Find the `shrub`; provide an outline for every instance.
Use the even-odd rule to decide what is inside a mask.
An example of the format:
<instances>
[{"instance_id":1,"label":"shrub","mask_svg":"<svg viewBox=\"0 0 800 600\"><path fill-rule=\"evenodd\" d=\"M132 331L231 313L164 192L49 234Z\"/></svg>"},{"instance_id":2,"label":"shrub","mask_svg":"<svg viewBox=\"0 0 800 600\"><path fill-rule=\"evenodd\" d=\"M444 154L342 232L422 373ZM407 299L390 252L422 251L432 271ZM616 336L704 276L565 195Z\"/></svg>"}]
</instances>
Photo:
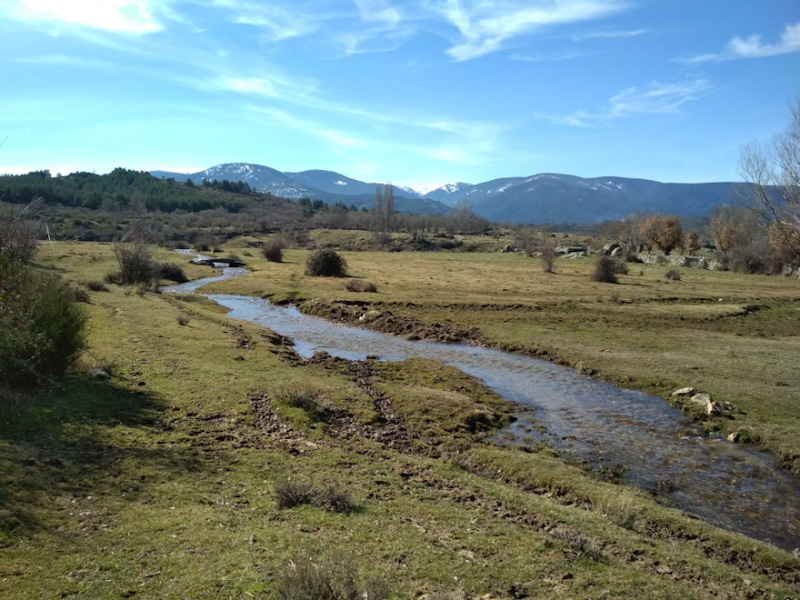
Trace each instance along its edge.
<instances>
[{"instance_id":1,"label":"shrub","mask_svg":"<svg viewBox=\"0 0 800 600\"><path fill-rule=\"evenodd\" d=\"M178 283L184 283L188 281L188 279L182 267L176 264L164 262L159 264L160 278L169 280Z\"/></svg>"},{"instance_id":2,"label":"shrub","mask_svg":"<svg viewBox=\"0 0 800 600\"><path fill-rule=\"evenodd\" d=\"M275 491L278 509L285 509L308 504L324 510L341 513L348 513L354 511L356 506L348 492L334 485L330 484L320 488L305 482L287 481L276 486Z\"/></svg>"},{"instance_id":3,"label":"shrub","mask_svg":"<svg viewBox=\"0 0 800 600\"><path fill-rule=\"evenodd\" d=\"M346 557L340 556L313 561L306 556L299 556L289 561L287 568L276 579L276 596L278 600L384 600L389 597L389 587L384 579L378 578L359 584L358 572Z\"/></svg>"},{"instance_id":4,"label":"shrub","mask_svg":"<svg viewBox=\"0 0 800 600\"><path fill-rule=\"evenodd\" d=\"M348 492L334 485L328 485L321 489L316 490L312 503L319 508L339 513L347 513L351 512L355 509L355 505Z\"/></svg>"},{"instance_id":5,"label":"shrub","mask_svg":"<svg viewBox=\"0 0 800 600\"><path fill-rule=\"evenodd\" d=\"M556 249L552 241L548 240L541 247L541 253L540 257L542 268L545 273L554 273L554 263L556 256Z\"/></svg>"},{"instance_id":6,"label":"shrub","mask_svg":"<svg viewBox=\"0 0 800 600\"><path fill-rule=\"evenodd\" d=\"M314 496L314 490L310 483L288 481L278 485L275 489L277 505L279 509L291 508L305 504L311 504Z\"/></svg>"},{"instance_id":7,"label":"shrub","mask_svg":"<svg viewBox=\"0 0 800 600\"><path fill-rule=\"evenodd\" d=\"M619 260L613 260L613 272L618 275L626 275L629 273L627 264L623 261Z\"/></svg>"},{"instance_id":8,"label":"shrub","mask_svg":"<svg viewBox=\"0 0 800 600\"><path fill-rule=\"evenodd\" d=\"M86 287L91 291L98 292L110 292L109 288L101 281L90 281L86 283Z\"/></svg>"},{"instance_id":9,"label":"shrub","mask_svg":"<svg viewBox=\"0 0 800 600\"><path fill-rule=\"evenodd\" d=\"M264 258L270 262L281 263L283 259L284 244L279 239L273 239L266 242L261 249L261 253Z\"/></svg>"},{"instance_id":10,"label":"shrub","mask_svg":"<svg viewBox=\"0 0 800 600\"><path fill-rule=\"evenodd\" d=\"M89 304L90 302L91 304L89 295L85 289L81 288L73 288L73 294L75 301Z\"/></svg>"},{"instance_id":11,"label":"shrub","mask_svg":"<svg viewBox=\"0 0 800 600\"><path fill-rule=\"evenodd\" d=\"M146 244L139 242L119 242L114 245L114 252L120 269L118 273L108 276L111 282L130 285L139 284L151 285L160 278L161 266L153 260L151 252Z\"/></svg>"},{"instance_id":12,"label":"shrub","mask_svg":"<svg viewBox=\"0 0 800 600\"><path fill-rule=\"evenodd\" d=\"M591 280L596 282L613 283L618 283L618 280L616 276L616 261L608 257L600 257L597 261L594 269L591 275Z\"/></svg>"},{"instance_id":13,"label":"shrub","mask_svg":"<svg viewBox=\"0 0 800 600\"><path fill-rule=\"evenodd\" d=\"M672 270L667 271L665 275L666 279L667 279L675 281L680 281L681 279L681 274L678 270L674 269L670 269Z\"/></svg>"},{"instance_id":14,"label":"shrub","mask_svg":"<svg viewBox=\"0 0 800 600\"><path fill-rule=\"evenodd\" d=\"M0 255L0 359L0 384L27 386L44 383L51 378L60 375L74 362L83 346L86 317L82 307L76 302L74 290L57 276L37 271L20 263L11 261L7 256Z\"/></svg>"},{"instance_id":15,"label":"shrub","mask_svg":"<svg viewBox=\"0 0 800 600\"><path fill-rule=\"evenodd\" d=\"M313 251L309 256L306 263L306 275L313 276L342 277L346 276L347 267L345 259L340 256L336 251L328 248Z\"/></svg>"},{"instance_id":16,"label":"shrub","mask_svg":"<svg viewBox=\"0 0 800 600\"><path fill-rule=\"evenodd\" d=\"M351 279L345 284L345 288L349 291L354 292L358 292L377 293L377 286L371 282L358 279Z\"/></svg>"},{"instance_id":17,"label":"shrub","mask_svg":"<svg viewBox=\"0 0 800 600\"><path fill-rule=\"evenodd\" d=\"M28 262L32 260L38 250L38 226L21 217L27 208L18 214L12 212L0 219L0 254L4 255L13 261Z\"/></svg>"}]
</instances>

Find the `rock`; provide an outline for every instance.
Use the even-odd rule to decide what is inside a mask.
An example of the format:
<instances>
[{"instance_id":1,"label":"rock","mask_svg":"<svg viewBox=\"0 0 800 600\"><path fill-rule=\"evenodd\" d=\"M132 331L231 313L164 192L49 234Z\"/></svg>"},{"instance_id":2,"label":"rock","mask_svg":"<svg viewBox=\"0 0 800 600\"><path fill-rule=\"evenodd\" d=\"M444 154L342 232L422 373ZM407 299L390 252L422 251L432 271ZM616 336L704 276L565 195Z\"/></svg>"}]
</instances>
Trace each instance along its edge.
<instances>
[{"instance_id":1,"label":"rock","mask_svg":"<svg viewBox=\"0 0 800 600\"><path fill-rule=\"evenodd\" d=\"M722 412L720 405L717 402L709 401L705 407L707 415L716 414L721 414Z\"/></svg>"},{"instance_id":2,"label":"rock","mask_svg":"<svg viewBox=\"0 0 800 600\"><path fill-rule=\"evenodd\" d=\"M566 255L580 253L584 255L589 251L586 247L568 246L561 246L556 248L555 252L559 255Z\"/></svg>"},{"instance_id":3,"label":"rock","mask_svg":"<svg viewBox=\"0 0 800 600\"><path fill-rule=\"evenodd\" d=\"M623 251L621 247L616 247L618 248L614 248L610 253L610 257L617 257L621 255Z\"/></svg>"},{"instance_id":4,"label":"rock","mask_svg":"<svg viewBox=\"0 0 800 600\"><path fill-rule=\"evenodd\" d=\"M109 380L111 376L109 372L102 368L94 368L89 371L88 374L92 379L103 381Z\"/></svg>"},{"instance_id":5,"label":"rock","mask_svg":"<svg viewBox=\"0 0 800 600\"><path fill-rule=\"evenodd\" d=\"M614 256L615 250L618 254L621 249L620 244L613 242L605 245L600 253L605 256Z\"/></svg>"},{"instance_id":6,"label":"rock","mask_svg":"<svg viewBox=\"0 0 800 600\"><path fill-rule=\"evenodd\" d=\"M695 393L690 399L691 402L704 406L712 402L711 395L704 393Z\"/></svg>"},{"instance_id":7,"label":"rock","mask_svg":"<svg viewBox=\"0 0 800 600\"><path fill-rule=\"evenodd\" d=\"M517 252L517 249L511 244L507 244L501 249L501 253L508 253Z\"/></svg>"},{"instance_id":8,"label":"rock","mask_svg":"<svg viewBox=\"0 0 800 600\"><path fill-rule=\"evenodd\" d=\"M732 443L737 443L740 439L740 432L736 431L737 432L732 432L727 436L727 440Z\"/></svg>"},{"instance_id":9,"label":"rock","mask_svg":"<svg viewBox=\"0 0 800 600\"><path fill-rule=\"evenodd\" d=\"M694 387L685 387L677 390L672 393L672 397L684 397L694 395L696 391Z\"/></svg>"},{"instance_id":10,"label":"rock","mask_svg":"<svg viewBox=\"0 0 800 600\"><path fill-rule=\"evenodd\" d=\"M221 267L243 267L246 263L240 259L231 257L227 258L204 258L198 257L189 261L191 264Z\"/></svg>"}]
</instances>

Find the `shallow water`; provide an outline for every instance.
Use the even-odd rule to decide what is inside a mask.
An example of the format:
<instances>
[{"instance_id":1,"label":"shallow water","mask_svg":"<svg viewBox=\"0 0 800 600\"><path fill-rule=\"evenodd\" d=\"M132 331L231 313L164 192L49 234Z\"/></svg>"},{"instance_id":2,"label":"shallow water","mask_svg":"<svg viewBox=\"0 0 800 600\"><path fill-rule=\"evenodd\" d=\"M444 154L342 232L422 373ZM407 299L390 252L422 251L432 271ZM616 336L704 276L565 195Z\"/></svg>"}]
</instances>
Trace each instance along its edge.
<instances>
[{"instance_id":1,"label":"shallow water","mask_svg":"<svg viewBox=\"0 0 800 600\"><path fill-rule=\"evenodd\" d=\"M414 341L334 323L304 314L291 307L278 307L263 299L229 295L207 295L211 299L230 310L230 317L255 322L294 340L296 351L307 358L320 349L338 357L357 360L373 354L387 361L399 361L413 356L439 360L478 378L502 396L526 407L517 420L500 438L518 443L548 442L552 447L595 465L610 468L622 467L625 481L648 490L656 490L661 482L669 480L672 490L661 494L669 503L714 524L792 550L800 545L800 481L779 467L773 456L708 436L662 399L597 381L577 374L574 370L542 360L467 345ZM219 277L167 288L163 291L189 292ZM231 268L221 278L236 276Z\"/></svg>"}]
</instances>

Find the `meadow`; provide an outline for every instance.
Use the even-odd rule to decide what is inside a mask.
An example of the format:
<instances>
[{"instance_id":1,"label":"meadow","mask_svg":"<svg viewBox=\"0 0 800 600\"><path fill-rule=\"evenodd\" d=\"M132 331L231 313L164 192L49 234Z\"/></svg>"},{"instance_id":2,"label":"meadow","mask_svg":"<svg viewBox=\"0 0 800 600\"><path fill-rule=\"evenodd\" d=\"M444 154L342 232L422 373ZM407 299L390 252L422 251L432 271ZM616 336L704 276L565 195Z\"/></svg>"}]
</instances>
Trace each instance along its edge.
<instances>
[{"instance_id":1,"label":"meadow","mask_svg":"<svg viewBox=\"0 0 800 600\"><path fill-rule=\"evenodd\" d=\"M800 559L772 546L716 528L659 503L648 493L607 481L547 450L500 449L484 438L509 422L513 407L472 378L434 361L416 359L401 363L351 362L323 356L301 360L288 340L264 328L229 319L219 307L200 296L163 294L100 282L116 265L110 244L59 242L42 246L37 262L88 292L89 340L77 370L57 387L3 406L0 430L0 594L4 598L58 597L93 598L306 598L315 577L329 572L336 588L357 588L369 598L615 598L796 597L800 591ZM307 310L348 319L353 306L397 318L373 320L392 328L411 321L420 337L442 329L486 345L556 360L608 380L669 397L674 389L690 385L737 406L743 414L701 418L711 430L742 432L796 470L800 456L797 370L800 327L797 280L681 269L680 281L665 279L666 266L633 264L617 285L593 283L588 278L593 259L556 261L556 273L544 273L537 260L513 252L344 252L351 278L312 278L303 274L307 250L288 250L280 264L260 258L257 239L241 237L223 248L246 259L251 275L210 285L202 291L253 295L300 303ZM374 282L378 293L350 292L344 286L352 278ZM192 279L212 274L208 267L184 265ZM167 250L157 250L158 260L186 261Z\"/></svg>"}]
</instances>

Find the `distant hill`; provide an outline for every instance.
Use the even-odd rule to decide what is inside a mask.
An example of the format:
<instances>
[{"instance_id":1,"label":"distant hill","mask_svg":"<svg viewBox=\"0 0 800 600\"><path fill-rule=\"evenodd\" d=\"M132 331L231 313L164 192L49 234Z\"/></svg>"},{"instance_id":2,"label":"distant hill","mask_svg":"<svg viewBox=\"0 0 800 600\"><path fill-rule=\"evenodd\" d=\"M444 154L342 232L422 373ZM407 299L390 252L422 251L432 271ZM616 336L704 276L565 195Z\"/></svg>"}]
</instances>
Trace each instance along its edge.
<instances>
[{"instance_id":1,"label":"distant hill","mask_svg":"<svg viewBox=\"0 0 800 600\"><path fill-rule=\"evenodd\" d=\"M151 171L152 176L163 178L172 178L178 181L192 180L197 185L204 180L231 181L243 181L257 191L295 200L303 198L318 199L330 204L341 203L359 208L373 208L376 186L381 184L361 182L335 172L320 170L312 170L295 173L283 173L267 166L243 163L228 163L215 166L199 172L188 174L160 171ZM395 208L398 212L418 214L444 214L451 211L448 206L433 199L427 198L407 188L394 186Z\"/></svg>"},{"instance_id":2,"label":"distant hill","mask_svg":"<svg viewBox=\"0 0 800 600\"><path fill-rule=\"evenodd\" d=\"M523 177L510 177L477 184L458 182L448 184L422 194L401 185L394 185L397 210L411 213L446 213L461 201L468 201L474 212L492 221L505 221L515 223L589 223L618 219L635 211L668 213L688 217L706 217L715 206L734 203L743 195L745 184L724 182L691 184L669 183L613 176L590 178L547 173ZM183 180L190 178L197 184L203 179L244 181L256 190L294 199L305 197L331 203L341 202L347 205L371 208L374 203L375 183L362 182L332 171L311 170L294 173L283 173L265 166L239 163L221 165L190 175L155 171L152 175Z\"/></svg>"}]
</instances>

